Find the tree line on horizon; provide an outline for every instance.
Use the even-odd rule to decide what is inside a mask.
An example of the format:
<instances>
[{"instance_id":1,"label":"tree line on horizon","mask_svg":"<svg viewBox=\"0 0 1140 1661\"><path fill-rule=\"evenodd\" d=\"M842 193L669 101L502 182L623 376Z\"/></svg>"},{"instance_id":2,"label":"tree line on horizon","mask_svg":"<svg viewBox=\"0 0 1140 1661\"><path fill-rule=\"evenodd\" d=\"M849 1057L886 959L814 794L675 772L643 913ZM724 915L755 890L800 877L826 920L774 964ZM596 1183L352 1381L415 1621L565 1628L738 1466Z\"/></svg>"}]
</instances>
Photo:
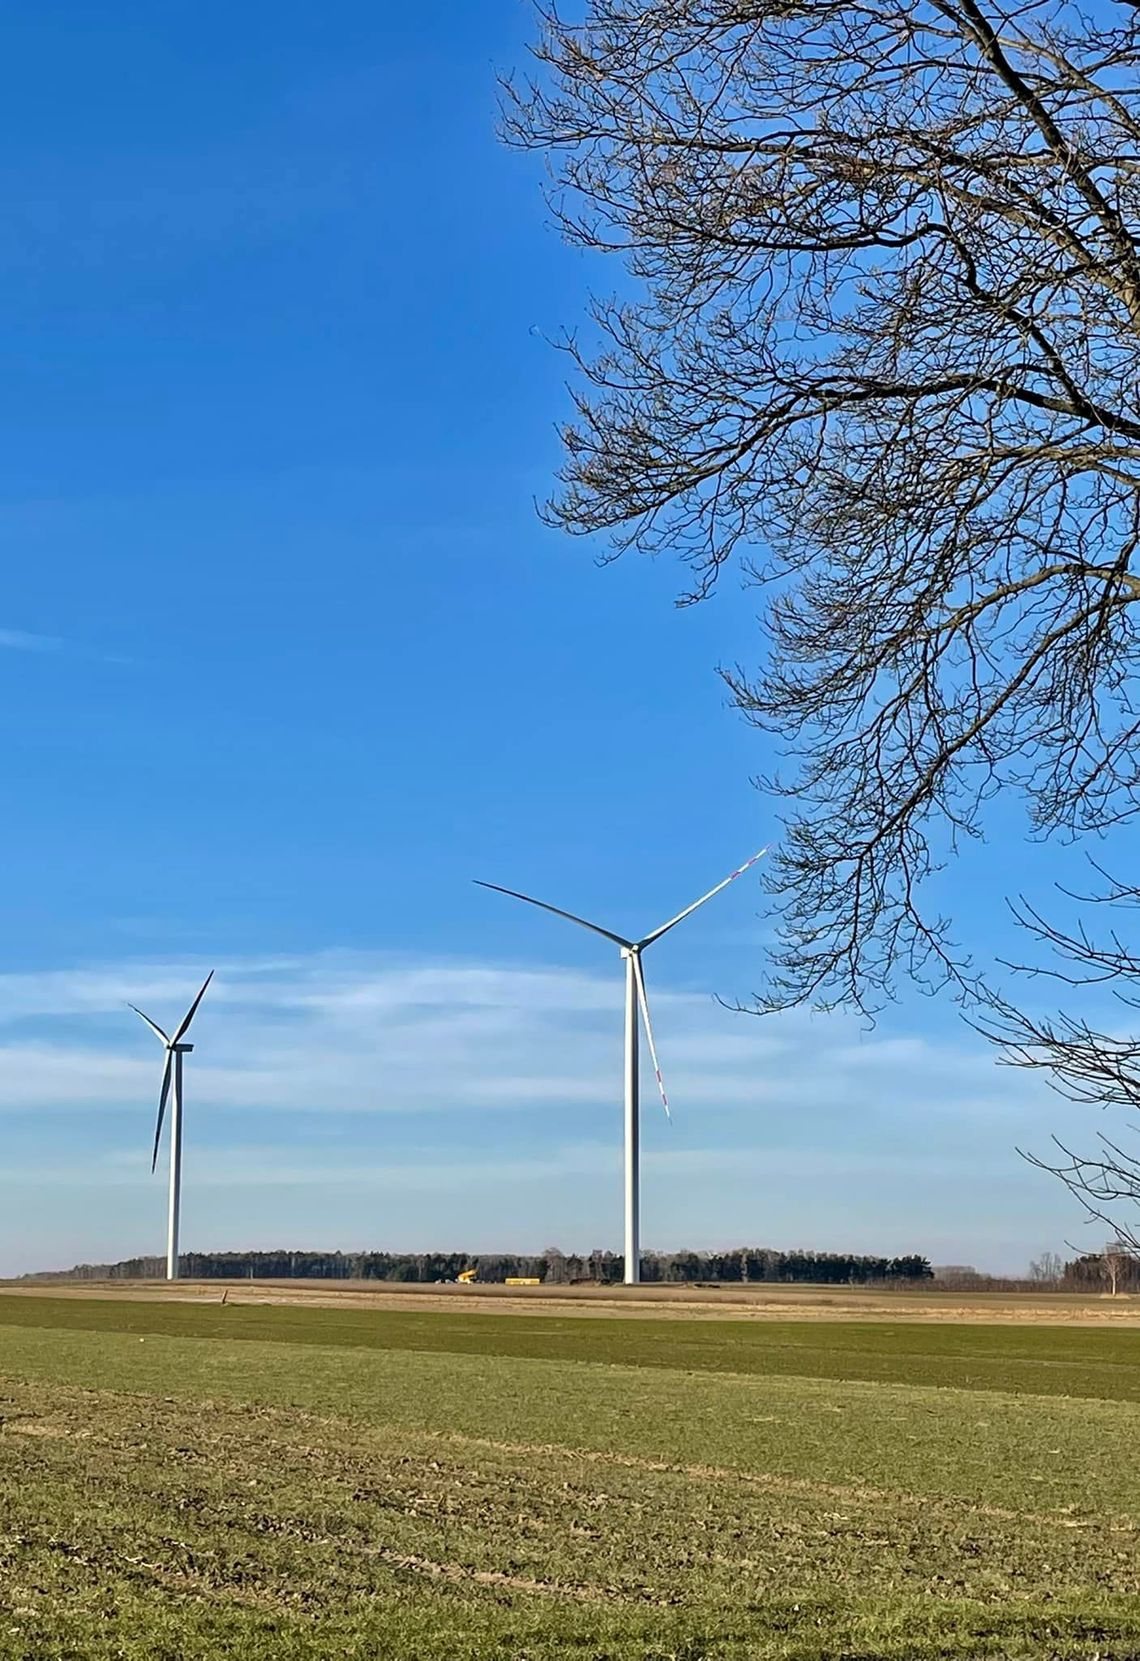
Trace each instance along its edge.
<instances>
[{"instance_id":1,"label":"tree line on horizon","mask_svg":"<svg viewBox=\"0 0 1140 1661\"><path fill-rule=\"evenodd\" d=\"M483 1282L502 1282L509 1278L537 1278L547 1284L616 1283L623 1279L623 1255L599 1250L587 1254L565 1253L553 1246L538 1254L399 1253L283 1250L181 1254L180 1273L188 1279L350 1279L429 1284L455 1280L460 1272L474 1268ZM701 1281L767 1283L860 1284L930 1280L934 1273L926 1256L911 1254L896 1257L744 1247L718 1252L646 1252L641 1259L642 1279L648 1283L693 1283ZM132 1258L113 1264L83 1264L70 1269L22 1277L33 1279L137 1280L162 1278L166 1261L158 1255Z\"/></svg>"}]
</instances>

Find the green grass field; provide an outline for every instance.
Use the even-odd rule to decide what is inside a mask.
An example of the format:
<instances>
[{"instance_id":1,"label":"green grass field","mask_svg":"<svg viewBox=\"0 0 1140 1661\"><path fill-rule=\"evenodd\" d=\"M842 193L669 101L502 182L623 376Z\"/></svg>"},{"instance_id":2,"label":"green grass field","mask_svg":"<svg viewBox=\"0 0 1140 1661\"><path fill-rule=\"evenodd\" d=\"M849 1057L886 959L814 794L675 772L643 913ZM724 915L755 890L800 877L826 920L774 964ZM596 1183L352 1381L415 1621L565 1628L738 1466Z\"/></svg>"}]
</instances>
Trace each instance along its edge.
<instances>
[{"instance_id":1,"label":"green grass field","mask_svg":"<svg viewBox=\"0 0 1140 1661\"><path fill-rule=\"evenodd\" d=\"M0 1296L0 1657L177 1660L207 1657L472 1661L477 1658L704 1658L981 1656L1140 1657L1140 1468L1140 1334L1076 1329L571 1318L78 1300Z\"/></svg>"}]
</instances>

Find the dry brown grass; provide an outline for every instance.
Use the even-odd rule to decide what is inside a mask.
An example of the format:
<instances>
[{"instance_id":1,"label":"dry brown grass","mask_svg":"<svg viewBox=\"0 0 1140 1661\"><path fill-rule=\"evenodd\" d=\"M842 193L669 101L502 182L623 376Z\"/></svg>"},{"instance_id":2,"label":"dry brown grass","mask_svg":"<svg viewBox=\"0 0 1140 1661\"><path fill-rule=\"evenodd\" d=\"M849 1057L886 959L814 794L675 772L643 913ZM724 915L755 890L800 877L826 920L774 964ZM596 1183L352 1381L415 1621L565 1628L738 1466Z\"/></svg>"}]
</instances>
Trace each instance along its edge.
<instances>
[{"instance_id":1,"label":"dry brown grass","mask_svg":"<svg viewBox=\"0 0 1140 1661\"><path fill-rule=\"evenodd\" d=\"M439 1311L481 1307L499 1314L557 1314L563 1316L663 1317L798 1320L1004 1323L1075 1326L1140 1327L1140 1297L1087 1294L941 1291L935 1288L895 1290L758 1284L703 1287L689 1285L595 1286L515 1288L498 1285L426 1285L370 1281L185 1281L172 1284L142 1281L0 1282L3 1292L38 1296L215 1302L225 1295L228 1303Z\"/></svg>"}]
</instances>

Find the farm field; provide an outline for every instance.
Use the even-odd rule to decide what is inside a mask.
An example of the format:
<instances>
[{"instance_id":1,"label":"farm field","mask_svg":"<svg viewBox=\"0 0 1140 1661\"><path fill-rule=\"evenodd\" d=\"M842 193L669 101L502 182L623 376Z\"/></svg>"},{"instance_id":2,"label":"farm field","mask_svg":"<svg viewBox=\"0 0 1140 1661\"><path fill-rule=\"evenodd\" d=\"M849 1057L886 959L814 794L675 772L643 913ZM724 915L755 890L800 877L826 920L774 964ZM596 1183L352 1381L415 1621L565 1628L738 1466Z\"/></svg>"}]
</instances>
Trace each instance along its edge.
<instances>
[{"instance_id":1,"label":"farm field","mask_svg":"<svg viewBox=\"0 0 1140 1661\"><path fill-rule=\"evenodd\" d=\"M936 1286L880 1288L763 1283L707 1285L645 1283L639 1286L555 1285L521 1288L485 1283L463 1286L352 1280L250 1280L164 1282L141 1280L0 1282L0 1294L126 1300L195 1302L219 1300L224 1289L231 1302L451 1311L489 1306L502 1313L663 1318L679 1314L685 1318L898 1321L1140 1326L1140 1297L1125 1294L1115 1298L1096 1292L949 1290Z\"/></svg>"},{"instance_id":2,"label":"farm field","mask_svg":"<svg viewBox=\"0 0 1140 1661\"><path fill-rule=\"evenodd\" d=\"M905 1323L655 1319L338 1308L0 1295L0 1656L120 1658L428 1658L432 1661L673 1658L992 1656L1120 1658L1140 1654L1140 1335L1128 1330Z\"/></svg>"}]
</instances>

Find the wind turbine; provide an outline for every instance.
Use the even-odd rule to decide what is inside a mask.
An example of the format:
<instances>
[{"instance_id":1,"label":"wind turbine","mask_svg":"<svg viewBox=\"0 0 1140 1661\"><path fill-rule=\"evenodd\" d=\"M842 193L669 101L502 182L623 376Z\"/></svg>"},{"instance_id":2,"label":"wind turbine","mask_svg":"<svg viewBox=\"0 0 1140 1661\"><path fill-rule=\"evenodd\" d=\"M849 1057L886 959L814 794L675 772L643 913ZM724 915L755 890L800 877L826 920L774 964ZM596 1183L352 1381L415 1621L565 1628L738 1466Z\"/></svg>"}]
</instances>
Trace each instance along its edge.
<instances>
[{"instance_id":1,"label":"wind turbine","mask_svg":"<svg viewBox=\"0 0 1140 1661\"><path fill-rule=\"evenodd\" d=\"M179 1227L182 1153L183 1057L195 1047L183 1041L214 974L211 969L173 1036L169 1036L149 1017L134 1005L129 1005L164 1045L165 1055L152 1158L152 1174L156 1167L159 1147L167 1100L171 1098L170 1168L166 1279L179 1279Z\"/></svg>"},{"instance_id":2,"label":"wind turbine","mask_svg":"<svg viewBox=\"0 0 1140 1661\"><path fill-rule=\"evenodd\" d=\"M640 1283L640 1199L638 1010L643 1023L662 1104L667 1118L671 1116L653 1035L641 957L643 952L756 863L769 850L766 846L709 891L654 931L637 941L629 940L599 925L525 894L476 879L478 885L523 901L583 927L615 944L626 964L624 1080L625 1129L625 1202L624 1279L626 1284Z\"/></svg>"}]
</instances>

